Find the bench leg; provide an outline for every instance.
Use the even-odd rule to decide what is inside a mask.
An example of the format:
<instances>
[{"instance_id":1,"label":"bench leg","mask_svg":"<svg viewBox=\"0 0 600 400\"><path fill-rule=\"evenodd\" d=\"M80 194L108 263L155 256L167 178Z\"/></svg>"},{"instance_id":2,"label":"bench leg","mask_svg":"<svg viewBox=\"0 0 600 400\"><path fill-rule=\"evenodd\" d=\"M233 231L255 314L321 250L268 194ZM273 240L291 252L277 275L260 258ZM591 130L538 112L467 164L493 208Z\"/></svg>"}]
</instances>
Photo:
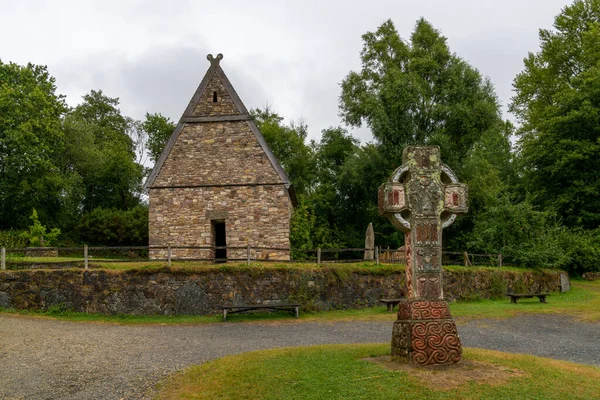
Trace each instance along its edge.
<instances>
[{"instance_id":1,"label":"bench leg","mask_svg":"<svg viewBox=\"0 0 600 400\"><path fill-rule=\"evenodd\" d=\"M394 304L392 303L387 303L387 311L389 312L393 312Z\"/></svg>"},{"instance_id":2,"label":"bench leg","mask_svg":"<svg viewBox=\"0 0 600 400\"><path fill-rule=\"evenodd\" d=\"M546 296L538 296L538 297L540 301L540 302L545 303L546 303Z\"/></svg>"},{"instance_id":3,"label":"bench leg","mask_svg":"<svg viewBox=\"0 0 600 400\"><path fill-rule=\"evenodd\" d=\"M517 302L517 297L511 297L511 303L512 303L516 304Z\"/></svg>"},{"instance_id":4,"label":"bench leg","mask_svg":"<svg viewBox=\"0 0 600 400\"><path fill-rule=\"evenodd\" d=\"M223 321L225 322L227 318L227 309L223 309Z\"/></svg>"},{"instance_id":5,"label":"bench leg","mask_svg":"<svg viewBox=\"0 0 600 400\"><path fill-rule=\"evenodd\" d=\"M295 315L296 318L299 318L299 307L295 306L297 307L294 307Z\"/></svg>"}]
</instances>

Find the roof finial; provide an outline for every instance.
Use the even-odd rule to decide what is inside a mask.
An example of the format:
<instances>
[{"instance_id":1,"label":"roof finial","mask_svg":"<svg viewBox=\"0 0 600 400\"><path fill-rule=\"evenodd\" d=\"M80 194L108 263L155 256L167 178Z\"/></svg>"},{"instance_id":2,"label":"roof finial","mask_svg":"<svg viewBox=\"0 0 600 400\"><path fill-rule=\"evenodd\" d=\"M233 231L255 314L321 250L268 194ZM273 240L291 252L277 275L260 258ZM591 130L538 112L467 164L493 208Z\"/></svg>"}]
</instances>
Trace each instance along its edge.
<instances>
[{"instance_id":1,"label":"roof finial","mask_svg":"<svg viewBox=\"0 0 600 400\"><path fill-rule=\"evenodd\" d=\"M215 59L212 54L208 54L207 57L211 64L211 66L215 66L219 65L220 60L223 59L223 55L220 53L218 54L217 55Z\"/></svg>"}]
</instances>

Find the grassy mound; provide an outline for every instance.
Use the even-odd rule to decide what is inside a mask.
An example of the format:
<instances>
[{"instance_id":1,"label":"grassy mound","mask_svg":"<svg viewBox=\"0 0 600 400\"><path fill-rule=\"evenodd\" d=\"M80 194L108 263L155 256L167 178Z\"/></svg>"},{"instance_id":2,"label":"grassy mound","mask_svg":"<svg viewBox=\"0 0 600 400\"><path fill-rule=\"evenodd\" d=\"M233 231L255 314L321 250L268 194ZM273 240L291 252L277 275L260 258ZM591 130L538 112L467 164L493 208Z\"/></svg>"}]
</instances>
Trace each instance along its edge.
<instances>
[{"instance_id":1,"label":"grassy mound","mask_svg":"<svg viewBox=\"0 0 600 400\"><path fill-rule=\"evenodd\" d=\"M439 368L424 368L387 362L384 355L389 353L389 344L370 344L366 345L335 345L268 350L221 358L201 365L189 368L173 377L163 384L157 398L162 399L495 399L597 399L600 392L600 368L530 356L475 349L465 349L463 365Z\"/></svg>"}]
</instances>

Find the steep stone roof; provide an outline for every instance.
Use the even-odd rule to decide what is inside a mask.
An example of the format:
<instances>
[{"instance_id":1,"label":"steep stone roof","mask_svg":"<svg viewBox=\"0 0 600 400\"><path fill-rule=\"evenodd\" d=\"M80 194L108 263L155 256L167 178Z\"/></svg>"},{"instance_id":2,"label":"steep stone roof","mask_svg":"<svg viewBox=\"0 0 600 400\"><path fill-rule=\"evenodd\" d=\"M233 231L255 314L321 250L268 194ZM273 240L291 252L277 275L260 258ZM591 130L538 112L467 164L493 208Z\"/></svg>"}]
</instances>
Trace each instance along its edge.
<instances>
[{"instance_id":1,"label":"steep stone roof","mask_svg":"<svg viewBox=\"0 0 600 400\"><path fill-rule=\"evenodd\" d=\"M154 187L161 187L161 185L155 185L157 178L160 174L166 161L185 128L200 125L199 123L224 122L233 122L237 124L246 124L254 136L273 168L276 175L288 190L294 204L295 198L291 184L283 169L269 147L220 65L220 61L223 57L221 53L214 57L209 54L207 58L211 64L209 68L179 121L174 131L154 167L144 186L146 191ZM216 95L220 96L217 101Z\"/></svg>"}]
</instances>

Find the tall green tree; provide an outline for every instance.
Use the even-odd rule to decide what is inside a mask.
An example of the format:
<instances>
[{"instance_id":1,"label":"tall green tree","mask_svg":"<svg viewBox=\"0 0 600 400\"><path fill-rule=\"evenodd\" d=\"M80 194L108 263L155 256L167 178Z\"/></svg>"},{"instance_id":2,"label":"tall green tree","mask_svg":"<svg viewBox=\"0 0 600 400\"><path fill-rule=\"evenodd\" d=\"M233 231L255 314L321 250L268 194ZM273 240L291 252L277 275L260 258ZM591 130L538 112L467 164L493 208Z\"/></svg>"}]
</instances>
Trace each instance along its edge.
<instances>
[{"instance_id":1,"label":"tall green tree","mask_svg":"<svg viewBox=\"0 0 600 400\"><path fill-rule=\"evenodd\" d=\"M375 144L365 146L347 161L347 165L342 169L340 191L350 198L349 209L354 211L354 218L362 222L361 238L369 218L374 224L381 244L400 245L403 236L390 228L388 221L377 216L377 187L402 163L401 154L406 145L440 145L443 160L456 172L460 180L469 184L471 210L467 219L463 218L445 234L445 246L464 249L477 216L496 200L499 193L505 190L504 180L514 175L509 138L512 126L502 121L499 104L492 84L475 69L450 50L445 37L426 20L419 18L408 41L401 39L391 19L386 21L376 31L363 34L363 47L361 53L362 69L349 73L342 83L340 107L343 120L351 126L368 125L375 139Z\"/></svg>"},{"instance_id":2,"label":"tall green tree","mask_svg":"<svg viewBox=\"0 0 600 400\"><path fill-rule=\"evenodd\" d=\"M314 180L315 161L313 152L306 142L307 134L307 127L304 122L285 124L282 117L272 111L267 105L264 109L251 109L250 113L271 149L285 171L299 197L309 193L313 184Z\"/></svg>"},{"instance_id":3,"label":"tall green tree","mask_svg":"<svg viewBox=\"0 0 600 400\"><path fill-rule=\"evenodd\" d=\"M312 143L316 161L316 176L315 187L309 198L311 212L315 219L312 234L313 240L316 245L322 247L338 247L353 243L352 237L356 236L355 227L358 223L349 213L348 203L354 200L341 191L341 174L345 164L359 149L359 142L345 130L339 127L332 127L322 130L320 141Z\"/></svg>"},{"instance_id":4,"label":"tall green tree","mask_svg":"<svg viewBox=\"0 0 600 400\"><path fill-rule=\"evenodd\" d=\"M0 61L0 228L22 228L28 225L28 221L32 208L37 208L42 221L54 223L54 217L62 205L71 184L69 177L61 173L58 165L64 146L64 138L61 126L61 118L67 109L63 96L57 94L54 78L48 74L47 67L30 64L24 66Z\"/></svg>"},{"instance_id":5,"label":"tall green tree","mask_svg":"<svg viewBox=\"0 0 600 400\"><path fill-rule=\"evenodd\" d=\"M576 0L555 18L553 30L540 29L540 49L535 53L530 53L524 60L525 68L514 80L515 95L509 109L516 114L522 125L517 132L519 139L519 152L524 184L533 204L544 210L554 210L568 226L592 229L600 225L600 142L600 0Z\"/></svg>"},{"instance_id":6,"label":"tall green tree","mask_svg":"<svg viewBox=\"0 0 600 400\"><path fill-rule=\"evenodd\" d=\"M375 31L363 35L363 47L361 52L362 70L352 72L343 80L340 107L343 120L351 126L367 125L391 164L400 164L403 147L413 144L441 146L443 159L455 169L459 168L463 159L485 131L491 128L500 121L499 105L492 85L488 79L484 79L476 69L450 51L446 38L422 17L417 22L409 41L402 40L392 21L388 20Z\"/></svg>"},{"instance_id":7,"label":"tall green tree","mask_svg":"<svg viewBox=\"0 0 600 400\"><path fill-rule=\"evenodd\" d=\"M98 207L126 210L133 208L140 203L141 185L144 173L144 167L136 162L136 147L130 130L137 129L133 120L124 116L118 108L119 99L106 96L100 91L92 91L83 97L84 101L68 113L64 121L65 133L68 138L65 156L65 169L75 171L81 178L82 188L82 211L88 212Z\"/></svg>"},{"instance_id":8,"label":"tall green tree","mask_svg":"<svg viewBox=\"0 0 600 400\"><path fill-rule=\"evenodd\" d=\"M168 118L159 113L150 114L146 112L145 119L142 124L142 128L147 136L147 145L146 145L150 160L154 163L157 161L173 132L175 128L176 124Z\"/></svg>"},{"instance_id":9,"label":"tall green tree","mask_svg":"<svg viewBox=\"0 0 600 400\"><path fill-rule=\"evenodd\" d=\"M514 126L509 121L496 124L493 128L486 131L465 158L461 170L461 181L467 184L469 189L469 212L456 220L449 228L444 231L444 247L463 251L467 249L482 253L483 248L477 246L481 241L473 240L474 229L482 220L488 218L487 211L491 208L498 207L501 201L506 199L513 203L519 203L524 200L524 195L518 188L519 177L515 168L514 156L512 152L511 139L514 132Z\"/></svg>"}]
</instances>

